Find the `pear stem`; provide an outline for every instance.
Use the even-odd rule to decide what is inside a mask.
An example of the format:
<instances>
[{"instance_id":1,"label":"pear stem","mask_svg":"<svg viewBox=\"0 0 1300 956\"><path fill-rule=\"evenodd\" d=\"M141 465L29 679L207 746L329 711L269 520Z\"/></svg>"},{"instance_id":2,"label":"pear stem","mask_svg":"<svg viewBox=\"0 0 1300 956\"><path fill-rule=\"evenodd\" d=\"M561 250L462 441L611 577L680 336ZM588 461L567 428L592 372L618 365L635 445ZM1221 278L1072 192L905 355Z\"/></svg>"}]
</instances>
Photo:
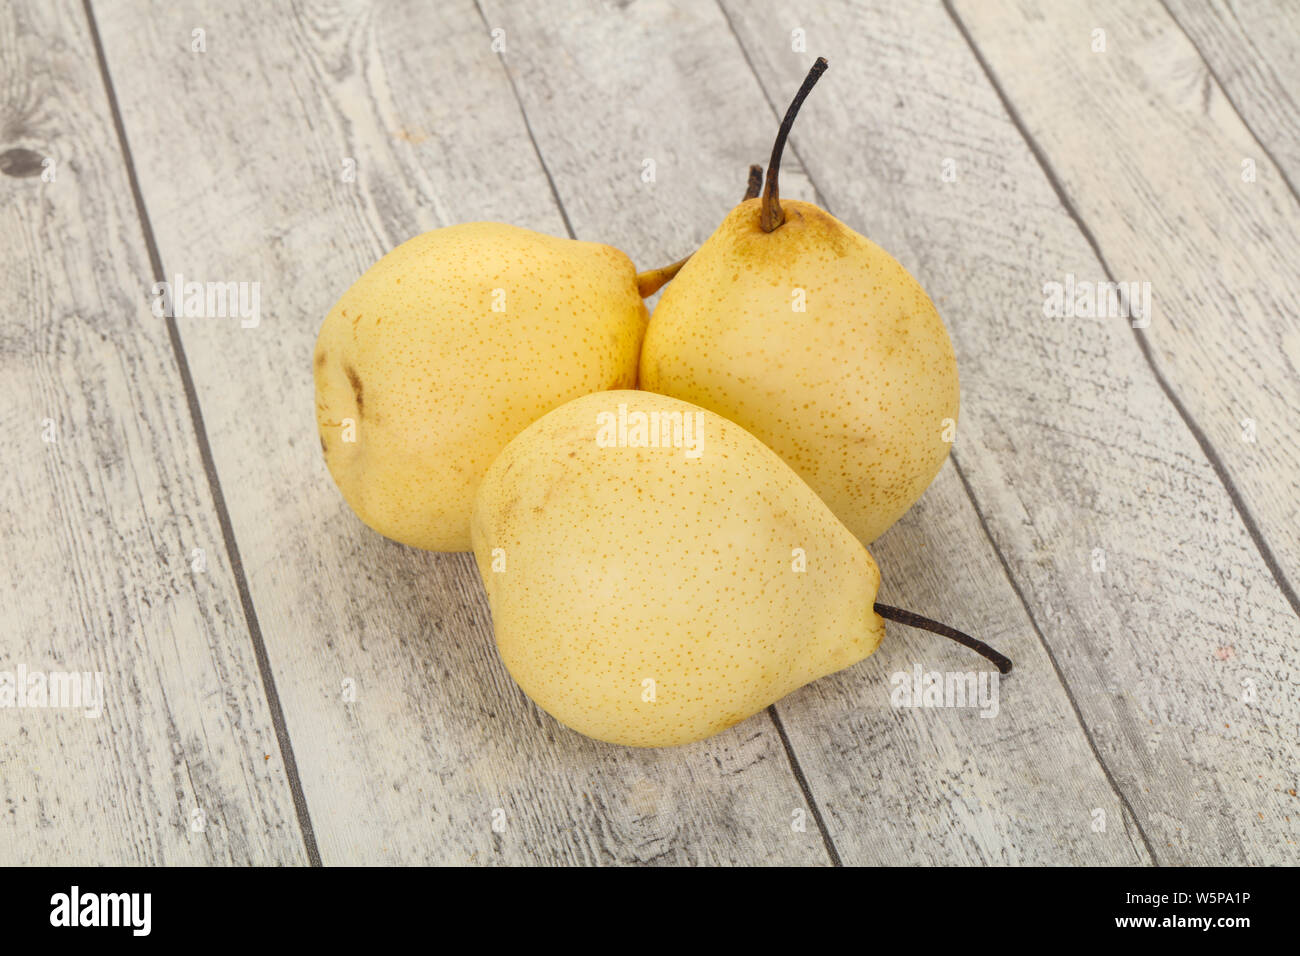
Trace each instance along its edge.
<instances>
[{"instance_id":1,"label":"pear stem","mask_svg":"<svg viewBox=\"0 0 1300 956\"><path fill-rule=\"evenodd\" d=\"M643 299L651 296L676 275L689 259L690 255L670 265L636 274L636 282L639 294ZM763 181L763 169L761 165L755 164L749 167L747 189L742 201L755 198L759 195Z\"/></svg>"},{"instance_id":2,"label":"pear stem","mask_svg":"<svg viewBox=\"0 0 1300 956\"><path fill-rule=\"evenodd\" d=\"M779 168L785 143L796 116L805 98L828 67L827 59L819 57L813 65L791 103L778 131L768 168L760 220L760 225L764 232L772 232L786 220L780 204L778 182Z\"/></svg>"},{"instance_id":3,"label":"pear stem","mask_svg":"<svg viewBox=\"0 0 1300 956\"><path fill-rule=\"evenodd\" d=\"M1008 674L1013 666L1011 660L985 643L952 627L899 608L875 602L874 611L882 617L945 636L975 651L996 665L1001 674Z\"/></svg>"},{"instance_id":4,"label":"pear stem","mask_svg":"<svg viewBox=\"0 0 1300 956\"><path fill-rule=\"evenodd\" d=\"M637 274L636 283L639 295L643 298L651 296L676 275L689 259L689 255L669 265Z\"/></svg>"}]
</instances>

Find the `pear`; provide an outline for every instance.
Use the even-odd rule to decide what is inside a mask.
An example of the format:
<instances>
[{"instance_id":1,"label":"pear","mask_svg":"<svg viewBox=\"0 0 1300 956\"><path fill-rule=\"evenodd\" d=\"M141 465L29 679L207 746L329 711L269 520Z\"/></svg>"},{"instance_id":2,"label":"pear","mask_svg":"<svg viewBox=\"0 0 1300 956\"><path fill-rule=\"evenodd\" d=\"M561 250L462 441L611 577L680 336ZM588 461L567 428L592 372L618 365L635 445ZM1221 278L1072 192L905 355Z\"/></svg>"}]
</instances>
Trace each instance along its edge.
<instances>
[{"instance_id":1,"label":"pear","mask_svg":"<svg viewBox=\"0 0 1300 956\"><path fill-rule=\"evenodd\" d=\"M913 504L938 473L950 449L958 416L959 388L954 350L943 322L921 285L887 252L812 203L779 200L778 173L785 141L801 102L826 67L820 58L793 102L777 136L762 197L741 202L682 267L652 313L640 359L640 387L701 405L742 425L780 454L864 544L873 541Z\"/></svg>"},{"instance_id":2,"label":"pear","mask_svg":"<svg viewBox=\"0 0 1300 956\"><path fill-rule=\"evenodd\" d=\"M507 670L527 695L561 723L592 738L628 746L661 747L698 741L747 718L803 685L873 654L884 636L883 614L928 626L935 623L874 602L881 575L869 552L780 457L744 429L716 414L670 397L635 391L613 391L580 397L543 416L508 444L484 476L475 501L472 529L475 556L491 607L498 650ZM955 637L1009 669L1010 662L979 642L953 630Z\"/></svg>"},{"instance_id":3,"label":"pear","mask_svg":"<svg viewBox=\"0 0 1300 956\"><path fill-rule=\"evenodd\" d=\"M509 225L482 222L444 227L413 238L386 254L342 296L323 322L314 353L317 422L327 466L348 504L369 527L401 543L437 551L468 551L473 498L479 482L498 452L528 424L570 399L586 393L635 385L638 353L647 318L631 260L608 245L557 238Z\"/></svg>"}]
</instances>

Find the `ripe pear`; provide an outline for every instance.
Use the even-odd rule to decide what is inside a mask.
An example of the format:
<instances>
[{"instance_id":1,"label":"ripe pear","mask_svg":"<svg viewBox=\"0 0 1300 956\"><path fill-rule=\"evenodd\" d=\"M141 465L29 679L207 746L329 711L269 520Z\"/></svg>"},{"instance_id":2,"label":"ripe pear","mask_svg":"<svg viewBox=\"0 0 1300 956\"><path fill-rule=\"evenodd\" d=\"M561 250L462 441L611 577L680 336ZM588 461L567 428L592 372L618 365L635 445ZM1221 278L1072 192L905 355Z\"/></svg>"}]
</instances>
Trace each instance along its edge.
<instances>
[{"instance_id":1,"label":"ripe pear","mask_svg":"<svg viewBox=\"0 0 1300 956\"><path fill-rule=\"evenodd\" d=\"M473 517L474 552L491 607L498 650L507 670L527 695L564 725L595 739L631 746L656 747L689 743L710 736L758 712L801 686L873 654L884 636L883 614L905 614L874 602L881 575L868 551L788 466L759 440L728 419L670 397L635 391L613 391L580 397L538 419L505 447L479 486ZM982 653L992 650L953 631Z\"/></svg>"},{"instance_id":2,"label":"ripe pear","mask_svg":"<svg viewBox=\"0 0 1300 956\"><path fill-rule=\"evenodd\" d=\"M920 284L884 250L814 204L779 200L778 172L786 136L801 103L826 66L820 59L791 105L774 146L763 197L740 203L676 275L651 316L640 359L640 387L698 404L739 423L780 454L863 543L871 543L916 501L938 472L949 451L958 415L959 389L954 350L942 320Z\"/></svg>"},{"instance_id":3,"label":"ripe pear","mask_svg":"<svg viewBox=\"0 0 1300 956\"><path fill-rule=\"evenodd\" d=\"M327 465L348 504L369 527L401 543L437 551L469 550L472 500L482 475L505 444L538 417L574 397L599 390L635 386L638 353L647 318L631 260L608 245L557 238L506 224L479 222L440 228L413 238L385 255L342 296L323 322L314 353L317 422Z\"/></svg>"}]
</instances>

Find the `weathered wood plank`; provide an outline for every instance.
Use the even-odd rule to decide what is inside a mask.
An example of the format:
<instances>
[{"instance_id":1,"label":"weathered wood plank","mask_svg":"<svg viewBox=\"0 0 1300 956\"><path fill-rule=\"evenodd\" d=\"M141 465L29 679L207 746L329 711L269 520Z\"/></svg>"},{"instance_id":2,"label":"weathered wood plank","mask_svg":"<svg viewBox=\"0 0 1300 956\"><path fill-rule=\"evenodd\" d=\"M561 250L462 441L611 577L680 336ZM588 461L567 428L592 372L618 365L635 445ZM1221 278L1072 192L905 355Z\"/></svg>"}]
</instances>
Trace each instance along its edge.
<instances>
[{"instance_id":1,"label":"weathered wood plank","mask_svg":"<svg viewBox=\"0 0 1300 956\"><path fill-rule=\"evenodd\" d=\"M924 671L969 671L983 663L941 639L892 627L887 642L870 661L805 688L776 706L842 860L849 863L1136 863L1150 858L1095 757L1029 619L1009 583L951 466L912 513L873 548L885 576L881 599L970 627L1013 656L1017 670L1001 687L1001 711L997 719L982 719L970 710L897 710L890 705L891 675L920 664ZM647 262L676 258L704 239L739 198L746 163L766 160L779 118L768 105L720 10L702 5L637 4L615 10L578 2L546 6L484 2L489 25L503 28L511 43L505 56L540 149L579 235L601 235ZM782 178L783 196L813 198L795 158L787 156ZM854 181L867 173L860 160L845 159L835 176ZM626 57L631 37L643 50L672 50L672 56ZM780 113L802 76L778 84ZM1103 809L1110 821L1106 832L1092 832L1092 810ZM656 179L648 184L640 176L647 159L655 161ZM791 58L806 69L811 57Z\"/></svg>"},{"instance_id":2,"label":"weathered wood plank","mask_svg":"<svg viewBox=\"0 0 1300 956\"><path fill-rule=\"evenodd\" d=\"M1216 83L1287 176L1294 191L1300 181L1300 42L1300 5L1284 0L1217 0L1165 0L1166 7L1212 69Z\"/></svg>"},{"instance_id":3,"label":"weathered wood plank","mask_svg":"<svg viewBox=\"0 0 1300 956\"><path fill-rule=\"evenodd\" d=\"M832 70L807 103L792 140L829 208L896 254L931 291L953 334L963 377L963 412L955 454L991 534L1016 580L1102 756L1163 863L1294 862L1299 815L1292 795L1297 760L1296 619L1209 462L1156 381L1126 320L1044 318L1044 284L1067 276L1103 280L1101 264L1057 197L951 18L939 5L916 7L903 18L886 2L727 3L726 9L771 98L780 102L801 78L810 56L791 54L790 30L805 30L810 52L829 56ZM1138 153L1163 155L1166 170L1186 168L1128 124L1105 135L1091 125L1159 94L1155 89L1109 94L1061 80L1063 69L1087 54L1091 26L1125 19L1080 11L1062 25L1059 5L1023 18L982 3L965 5L983 25L974 32L994 62L1013 72L1040 125L1078 128L1068 160L1079 173ZM1218 364L1228 370L1278 334L1280 322L1271 319L1247 336L1219 340ZM1144 171L1132 188L1171 208L1195 193L1181 176L1157 175ZM1209 297L1185 301L1179 324L1215 326L1218 308ZM1080 181L1085 217L1126 184ZM1176 290L1178 276L1199 275L1195 261L1162 270L1158 298ZM1173 312L1161 298L1152 331L1162 354ZM1261 498L1283 494L1289 482L1272 471L1260 484ZM1205 236L1205 257L1236 255L1220 237ZM1154 276L1154 263L1122 268L1124 278ZM1269 191L1280 213L1266 228L1284 231L1282 198ZM1155 247L1179 244L1163 228ZM1126 59L1130 79L1144 72ZM1128 225L1147 222L1133 209ZM1162 124L1148 116L1149 136Z\"/></svg>"},{"instance_id":4,"label":"weathered wood plank","mask_svg":"<svg viewBox=\"0 0 1300 956\"><path fill-rule=\"evenodd\" d=\"M999 3L959 6L960 14L1059 180L1063 190L1099 243L1105 262L1117 280L1149 283L1154 312L1150 327L1139 332L1153 363L1202 433L1265 547L1278 563L1276 574L1300 615L1300 445L1293 439L1300 416L1300 271L1294 252L1300 242L1300 202L1225 97L1192 44L1156 0L1133 3L1106 1L1086 9L1078 6ZM1093 30L1104 29L1105 51L1092 53ZM1063 111L1062 104L1089 104Z\"/></svg>"},{"instance_id":5,"label":"weathered wood plank","mask_svg":"<svg viewBox=\"0 0 1300 956\"><path fill-rule=\"evenodd\" d=\"M221 5L98 2L108 56L165 266L188 277L261 281L265 316L257 330L201 320L181 327L293 740L324 862L827 862L817 827L791 828L793 810L807 809L775 729L762 718L682 751L641 752L600 745L562 729L523 697L497 660L482 590L470 559L416 552L378 538L349 513L323 467L312 421L311 349L319 323L332 302L382 251L422 230L459 221L494 218L562 235L564 226L500 62L472 1L433 5L346 3L297 10L251 2ZM191 53L194 28L206 30L207 53ZM175 112L188 116L187 136L175 136ZM348 159L355 161L356 182L339 177ZM357 701L343 700L342 682L354 682Z\"/></svg>"},{"instance_id":6,"label":"weathered wood plank","mask_svg":"<svg viewBox=\"0 0 1300 956\"><path fill-rule=\"evenodd\" d=\"M7 445L0 481L0 519L8 557L0 563L0 672L89 672L103 676L103 716L89 720L82 710L0 707L0 864L257 864L306 862L304 843L165 322L149 312L150 267L84 14L79 4L18 1L0 8L0 373L7 385L2 419Z\"/></svg>"}]
</instances>

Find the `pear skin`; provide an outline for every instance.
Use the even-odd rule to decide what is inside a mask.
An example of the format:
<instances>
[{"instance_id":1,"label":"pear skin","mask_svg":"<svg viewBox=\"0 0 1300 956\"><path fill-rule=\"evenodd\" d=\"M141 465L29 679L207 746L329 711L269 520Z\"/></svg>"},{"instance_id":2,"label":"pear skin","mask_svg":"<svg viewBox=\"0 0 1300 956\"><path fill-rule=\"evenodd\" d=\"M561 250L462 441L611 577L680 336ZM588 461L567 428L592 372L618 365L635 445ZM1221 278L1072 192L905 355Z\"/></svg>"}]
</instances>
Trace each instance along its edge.
<instances>
[{"instance_id":1,"label":"pear skin","mask_svg":"<svg viewBox=\"0 0 1300 956\"><path fill-rule=\"evenodd\" d=\"M505 447L480 484L473 514L473 547L491 607L498 649L508 671L528 696L561 723L592 738L628 746L665 747L704 739L762 710L804 684L863 660L879 646L885 626L872 607L881 576L869 552L780 457L735 423L674 398L637 391L613 391L580 397L538 419Z\"/></svg>"},{"instance_id":2,"label":"pear skin","mask_svg":"<svg viewBox=\"0 0 1300 956\"><path fill-rule=\"evenodd\" d=\"M471 223L434 230L403 243L376 263L338 300L320 330L313 359L318 429L328 469L351 508L373 530L405 544L438 552L470 549L470 515L478 483L499 451L530 423L572 398L595 391L635 386L638 353L647 318L631 260L612 246L557 238L499 223Z\"/></svg>"},{"instance_id":3,"label":"pear skin","mask_svg":"<svg viewBox=\"0 0 1300 956\"><path fill-rule=\"evenodd\" d=\"M949 451L959 409L959 385L953 347L940 317L920 284L887 252L813 204L782 199L785 221L770 233L759 224L763 199L751 199L737 206L669 284L652 316L641 354L640 387L698 404L740 424L779 453L865 545L877 538L916 501L938 472Z\"/></svg>"}]
</instances>

